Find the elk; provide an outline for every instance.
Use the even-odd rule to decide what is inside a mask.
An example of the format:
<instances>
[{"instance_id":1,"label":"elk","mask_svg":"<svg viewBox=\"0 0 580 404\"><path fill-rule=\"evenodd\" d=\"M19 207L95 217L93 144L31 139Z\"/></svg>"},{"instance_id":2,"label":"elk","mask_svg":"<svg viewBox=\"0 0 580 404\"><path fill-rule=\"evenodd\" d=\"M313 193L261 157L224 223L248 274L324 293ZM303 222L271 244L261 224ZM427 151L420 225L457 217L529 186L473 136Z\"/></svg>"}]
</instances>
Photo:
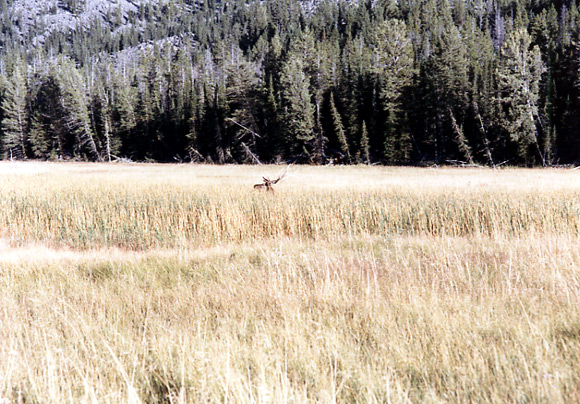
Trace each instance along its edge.
<instances>
[{"instance_id":1,"label":"elk","mask_svg":"<svg viewBox=\"0 0 580 404\"><path fill-rule=\"evenodd\" d=\"M264 190L267 192L269 191L274 192L273 185L277 183L283 179L286 175L288 171L288 167L286 167L286 170L280 175L279 175L277 179L273 180L271 180L267 177L262 177L263 181L263 183L256 184L254 185L254 189L259 190Z\"/></svg>"}]
</instances>

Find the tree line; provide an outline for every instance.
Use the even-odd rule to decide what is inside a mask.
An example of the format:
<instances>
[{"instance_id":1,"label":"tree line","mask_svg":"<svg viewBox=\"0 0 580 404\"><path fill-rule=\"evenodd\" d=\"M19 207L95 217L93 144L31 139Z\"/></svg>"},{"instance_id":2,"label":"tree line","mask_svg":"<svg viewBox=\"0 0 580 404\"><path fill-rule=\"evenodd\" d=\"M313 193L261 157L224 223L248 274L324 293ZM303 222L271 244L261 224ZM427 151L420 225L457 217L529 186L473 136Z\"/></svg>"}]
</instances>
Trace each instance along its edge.
<instances>
[{"instance_id":1,"label":"tree line","mask_svg":"<svg viewBox=\"0 0 580 404\"><path fill-rule=\"evenodd\" d=\"M520 0L326 0L316 1L280 0L143 2L135 10L118 10L92 22L46 33L42 25L29 27L26 36L9 16L11 3L1 0L0 69L0 135L2 156L12 159L78 159L96 161L127 159L138 161L193 161L223 163L251 163L266 162L419 164L438 163L544 165L573 164L580 161L580 10L576 1ZM83 1L64 2L73 15L83 9Z\"/></svg>"}]
</instances>

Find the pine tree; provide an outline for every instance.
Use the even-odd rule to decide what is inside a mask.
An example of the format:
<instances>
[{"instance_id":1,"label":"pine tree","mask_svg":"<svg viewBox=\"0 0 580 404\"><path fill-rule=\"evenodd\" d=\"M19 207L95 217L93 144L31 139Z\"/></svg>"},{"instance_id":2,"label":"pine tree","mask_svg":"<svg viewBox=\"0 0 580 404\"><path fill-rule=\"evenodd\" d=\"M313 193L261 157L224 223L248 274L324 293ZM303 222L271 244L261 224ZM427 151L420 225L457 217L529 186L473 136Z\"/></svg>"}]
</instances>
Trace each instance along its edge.
<instances>
[{"instance_id":1,"label":"pine tree","mask_svg":"<svg viewBox=\"0 0 580 404\"><path fill-rule=\"evenodd\" d=\"M468 61L468 74L470 82L470 87L468 93L469 104L462 128L470 142L467 146L471 149L473 161L478 160L494 166L493 146L492 141L497 131L493 129L498 116L493 112L496 104L494 101L496 57L493 45L493 41L488 32L484 32L478 29L469 29L477 23L474 18L462 33L465 39Z\"/></svg>"},{"instance_id":2,"label":"pine tree","mask_svg":"<svg viewBox=\"0 0 580 404\"><path fill-rule=\"evenodd\" d=\"M319 163L325 161L325 146L328 140L325 135L322 123L322 106L324 95L328 90L332 83L332 72L337 70L336 65L338 58L338 48L329 41L317 41L311 31L307 29L295 40L291 43L288 57L289 59L298 58L302 60L305 74L310 78L310 90L315 111L314 124L315 139L313 143L314 144L313 155L314 160Z\"/></svg>"},{"instance_id":3,"label":"pine tree","mask_svg":"<svg viewBox=\"0 0 580 404\"><path fill-rule=\"evenodd\" d=\"M6 155L11 159L22 159L26 158L27 129L27 121L26 96L27 88L25 78L18 63L14 69L12 76L8 80L1 106L4 113L1 125L2 129L2 144Z\"/></svg>"},{"instance_id":4,"label":"pine tree","mask_svg":"<svg viewBox=\"0 0 580 404\"><path fill-rule=\"evenodd\" d=\"M74 135L72 135L66 126L64 118L66 114L64 110L62 99L63 97L54 75L55 71L51 70L40 76L33 77L37 87L32 95L31 110L31 123L29 137L30 146L34 157L45 159L58 159L67 158L72 156L75 143Z\"/></svg>"},{"instance_id":5,"label":"pine tree","mask_svg":"<svg viewBox=\"0 0 580 404\"><path fill-rule=\"evenodd\" d=\"M348 143L355 145L360 135L363 105L365 76L367 76L370 65L369 52L361 37L355 38L348 37L342 51L340 84L338 93L340 100L340 104L344 106L342 116Z\"/></svg>"},{"instance_id":6,"label":"pine tree","mask_svg":"<svg viewBox=\"0 0 580 404\"><path fill-rule=\"evenodd\" d=\"M117 133L115 130L113 123L113 118L112 97L108 89L100 85L97 90L96 99L96 109L98 109L99 125L101 127L104 159L109 162L119 153L121 144Z\"/></svg>"},{"instance_id":7,"label":"pine tree","mask_svg":"<svg viewBox=\"0 0 580 404\"><path fill-rule=\"evenodd\" d=\"M314 106L312 105L311 96L309 89L309 80L303 70L303 62L298 58L292 58L284 66L281 77L282 93L284 104L283 118L286 135L286 141L289 147L289 151L295 155L302 155L307 158L310 158L312 154L312 142L315 138L314 129Z\"/></svg>"},{"instance_id":8,"label":"pine tree","mask_svg":"<svg viewBox=\"0 0 580 404\"><path fill-rule=\"evenodd\" d=\"M34 158L48 159L57 152L53 146L53 142L48 128L41 118L39 113L37 112L32 116L29 134L29 139L31 146L32 153Z\"/></svg>"},{"instance_id":9,"label":"pine tree","mask_svg":"<svg viewBox=\"0 0 580 404\"><path fill-rule=\"evenodd\" d=\"M102 159L95 142L93 128L89 113L89 105L87 93L82 76L72 61L61 57L56 67L58 84L61 90L63 97L61 101L63 109L66 113L65 120L67 127L76 137L76 152L81 154L86 152L88 156L91 160L100 161Z\"/></svg>"},{"instance_id":10,"label":"pine tree","mask_svg":"<svg viewBox=\"0 0 580 404\"><path fill-rule=\"evenodd\" d=\"M259 79L256 75L257 66L245 60L240 48L233 48L231 52L231 58L222 62L222 68L226 76L225 89L225 97L227 104L226 126L229 133L229 142L235 154L241 154L240 159L248 163L260 163L256 155L256 142L262 137L258 134L257 115L259 101L258 97Z\"/></svg>"},{"instance_id":11,"label":"pine tree","mask_svg":"<svg viewBox=\"0 0 580 404\"><path fill-rule=\"evenodd\" d=\"M545 69L538 45L531 47L531 39L526 30L522 29L510 33L502 49L502 56L498 70L498 79L500 87L500 102L506 113L506 118L503 122L503 127L509 134L511 140L518 146L519 156L524 162L529 163L533 162L533 156L537 151L545 165L545 157L539 148L537 124L539 126L538 106L540 82Z\"/></svg>"},{"instance_id":12,"label":"pine tree","mask_svg":"<svg viewBox=\"0 0 580 404\"><path fill-rule=\"evenodd\" d=\"M363 163L368 164L370 164L370 151L369 138L366 123L367 122L363 121L362 128L360 144L360 157Z\"/></svg>"},{"instance_id":13,"label":"pine tree","mask_svg":"<svg viewBox=\"0 0 580 404\"><path fill-rule=\"evenodd\" d=\"M411 41L408 35L406 23L396 19L386 21L377 29L374 40L375 44L375 59L374 72L379 88L379 92L382 102L385 120L384 125L385 135L383 140L385 157L388 162L394 163L407 162L411 148L411 144L409 136L409 126L405 109L405 93L409 91L416 73L414 66L414 54Z\"/></svg>"},{"instance_id":14,"label":"pine tree","mask_svg":"<svg viewBox=\"0 0 580 404\"><path fill-rule=\"evenodd\" d=\"M345 162L350 162L350 155L349 146L347 141L343 123L340 115L335 104L334 95L335 94L331 93L330 98L330 109L332 117L333 126L334 132L339 149L342 154L343 160Z\"/></svg>"},{"instance_id":15,"label":"pine tree","mask_svg":"<svg viewBox=\"0 0 580 404\"><path fill-rule=\"evenodd\" d=\"M283 146L284 140L280 129L279 102L279 98L275 92L273 80L272 76L269 76L264 91L264 99L263 108L260 115L261 117L261 125L263 128L264 140L261 144L261 153L266 159L270 160L275 157L279 157L283 151Z\"/></svg>"},{"instance_id":16,"label":"pine tree","mask_svg":"<svg viewBox=\"0 0 580 404\"><path fill-rule=\"evenodd\" d=\"M465 136L462 129L463 124L469 105L468 101L469 85L467 50L459 30L454 25L447 25L440 38L440 42L429 69L429 78L433 85L434 117L434 122L437 129L438 145L438 158L442 160L447 158L453 143L459 150L461 157L470 160L471 156L469 141Z\"/></svg>"}]
</instances>

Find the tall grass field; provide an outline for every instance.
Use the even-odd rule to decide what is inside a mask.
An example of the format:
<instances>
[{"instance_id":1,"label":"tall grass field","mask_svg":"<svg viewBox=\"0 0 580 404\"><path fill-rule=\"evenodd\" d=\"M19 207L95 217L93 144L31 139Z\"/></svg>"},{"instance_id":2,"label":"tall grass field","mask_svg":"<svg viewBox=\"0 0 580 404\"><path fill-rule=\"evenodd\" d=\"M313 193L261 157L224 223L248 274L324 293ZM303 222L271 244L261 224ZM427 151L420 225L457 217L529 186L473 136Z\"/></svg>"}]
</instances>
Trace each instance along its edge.
<instances>
[{"instance_id":1,"label":"tall grass field","mask_svg":"<svg viewBox=\"0 0 580 404\"><path fill-rule=\"evenodd\" d=\"M30 163L2 162L0 172L0 403L580 403L580 171L561 169L479 169L292 166L271 193L252 189L264 176L275 178L285 171L285 166L223 166L124 164Z\"/></svg>"}]
</instances>

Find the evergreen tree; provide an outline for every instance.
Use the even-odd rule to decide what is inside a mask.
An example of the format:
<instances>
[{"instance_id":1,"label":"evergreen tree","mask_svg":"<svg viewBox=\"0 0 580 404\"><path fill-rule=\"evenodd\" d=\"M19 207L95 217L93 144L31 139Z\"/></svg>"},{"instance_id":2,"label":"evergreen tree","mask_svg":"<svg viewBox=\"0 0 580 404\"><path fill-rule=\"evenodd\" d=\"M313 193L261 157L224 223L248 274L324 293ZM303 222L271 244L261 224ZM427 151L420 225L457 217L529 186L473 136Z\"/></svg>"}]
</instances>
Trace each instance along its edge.
<instances>
[{"instance_id":1,"label":"evergreen tree","mask_svg":"<svg viewBox=\"0 0 580 404\"><path fill-rule=\"evenodd\" d=\"M57 79L63 96L60 101L65 112L65 122L68 129L76 138L75 151L79 156L84 153L92 160L100 161L101 157L94 139L93 127L89 113L89 102L86 89L81 75L72 61L65 58L60 58L55 67L57 74Z\"/></svg>"},{"instance_id":2,"label":"evergreen tree","mask_svg":"<svg viewBox=\"0 0 580 404\"><path fill-rule=\"evenodd\" d=\"M331 112L334 132L339 149L342 155L341 158L343 162L350 162L350 151L341 117L336 107L334 99L334 95L335 94L331 93L330 98L330 108Z\"/></svg>"},{"instance_id":3,"label":"evergreen tree","mask_svg":"<svg viewBox=\"0 0 580 404\"><path fill-rule=\"evenodd\" d=\"M113 125L113 119L112 97L109 88L106 88L101 84L97 90L95 105L95 107L98 111L98 125L101 130L103 157L105 161L111 162L119 152L120 148L120 140Z\"/></svg>"},{"instance_id":4,"label":"evergreen tree","mask_svg":"<svg viewBox=\"0 0 580 404\"><path fill-rule=\"evenodd\" d=\"M359 155L362 162L366 164L370 164L370 153L369 138L365 120L364 122L363 120L361 135L360 146L360 151Z\"/></svg>"},{"instance_id":5,"label":"evergreen tree","mask_svg":"<svg viewBox=\"0 0 580 404\"><path fill-rule=\"evenodd\" d=\"M376 74L385 118L384 126L385 134L382 142L385 148L384 153L387 161L393 163L399 163L408 161L412 147L409 132L408 116L405 111L405 94L410 91L416 71L414 67L414 53L405 22L398 20L392 19L386 21L377 29L374 40L375 56L374 74Z\"/></svg>"},{"instance_id":6,"label":"evergreen tree","mask_svg":"<svg viewBox=\"0 0 580 404\"><path fill-rule=\"evenodd\" d=\"M500 87L500 101L505 113L505 118L502 123L511 140L518 146L519 157L526 163L532 163L534 154L539 154L545 165L545 157L538 143L538 127L539 123L538 108L538 102L541 78L545 70L538 45L531 47L531 39L526 30L521 29L513 32L509 35L502 49L502 56L498 70L498 79Z\"/></svg>"},{"instance_id":7,"label":"evergreen tree","mask_svg":"<svg viewBox=\"0 0 580 404\"><path fill-rule=\"evenodd\" d=\"M261 153L266 159L271 160L276 157L280 157L283 151L283 146L284 140L280 129L279 98L274 89L274 85L272 76L270 76L267 81L266 88L262 90L266 93L263 96L264 99L263 108L260 115L262 131L265 140L261 144Z\"/></svg>"},{"instance_id":8,"label":"evergreen tree","mask_svg":"<svg viewBox=\"0 0 580 404\"><path fill-rule=\"evenodd\" d=\"M496 58L492 38L485 32L472 28L478 21L473 18L462 34L466 37L466 46L468 53L468 75L471 81L468 94L469 104L463 127L468 140L473 160L487 163L491 166L495 165L493 152L494 146L493 141L497 132L495 128L497 119L495 110L496 106L494 100L496 88L495 76Z\"/></svg>"},{"instance_id":9,"label":"evergreen tree","mask_svg":"<svg viewBox=\"0 0 580 404\"><path fill-rule=\"evenodd\" d=\"M27 129L28 121L26 102L26 97L27 89L25 77L21 70L20 63L17 63L11 76L6 84L4 95L1 106L4 114L1 125L2 129L2 143L5 154L11 159L22 159L26 158Z\"/></svg>"},{"instance_id":10,"label":"evergreen tree","mask_svg":"<svg viewBox=\"0 0 580 404\"><path fill-rule=\"evenodd\" d=\"M470 160L470 146L461 128L467 112L469 85L467 50L462 40L459 30L454 25L447 25L440 38L440 42L428 68L427 76L432 86L432 98L433 124L436 131L436 155L438 160L443 161L453 152L451 139L463 157Z\"/></svg>"},{"instance_id":11,"label":"evergreen tree","mask_svg":"<svg viewBox=\"0 0 580 404\"><path fill-rule=\"evenodd\" d=\"M34 157L44 159L64 159L72 157L75 140L66 127L64 120L65 113L63 109L62 96L61 92L52 71L34 78L38 86L33 96L29 140Z\"/></svg>"},{"instance_id":12,"label":"evergreen tree","mask_svg":"<svg viewBox=\"0 0 580 404\"><path fill-rule=\"evenodd\" d=\"M227 109L226 126L230 134L230 145L238 150L234 150L242 155L241 159L248 163L261 161L256 156L256 143L259 138L257 122L258 105L259 79L256 74L258 68L255 64L245 61L240 48L234 48L229 59L224 62L223 70L226 76L225 95L227 102Z\"/></svg>"},{"instance_id":13,"label":"evergreen tree","mask_svg":"<svg viewBox=\"0 0 580 404\"><path fill-rule=\"evenodd\" d=\"M311 96L309 89L309 80L303 69L303 62L298 58L291 58L283 67L281 79L283 103L284 112L282 114L287 145L290 153L310 159L312 155L312 142L315 138L314 129L314 106L312 105Z\"/></svg>"},{"instance_id":14,"label":"evergreen tree","mask_svg":"<svg viewBox=\"0 0 580 404\"><path fill-rule=\"evenodd\" d=\"M342 51L340 86L339 88L340 104L344 106L343 111L343 119L348 143L353 145L356 144L360 136L363 104L365 90L364 86L365 82L365 76L368 76L371 64L371 57L368 48L364 43L362 37L354 38L348 37Z\"/></svg>"}]
</instances>

